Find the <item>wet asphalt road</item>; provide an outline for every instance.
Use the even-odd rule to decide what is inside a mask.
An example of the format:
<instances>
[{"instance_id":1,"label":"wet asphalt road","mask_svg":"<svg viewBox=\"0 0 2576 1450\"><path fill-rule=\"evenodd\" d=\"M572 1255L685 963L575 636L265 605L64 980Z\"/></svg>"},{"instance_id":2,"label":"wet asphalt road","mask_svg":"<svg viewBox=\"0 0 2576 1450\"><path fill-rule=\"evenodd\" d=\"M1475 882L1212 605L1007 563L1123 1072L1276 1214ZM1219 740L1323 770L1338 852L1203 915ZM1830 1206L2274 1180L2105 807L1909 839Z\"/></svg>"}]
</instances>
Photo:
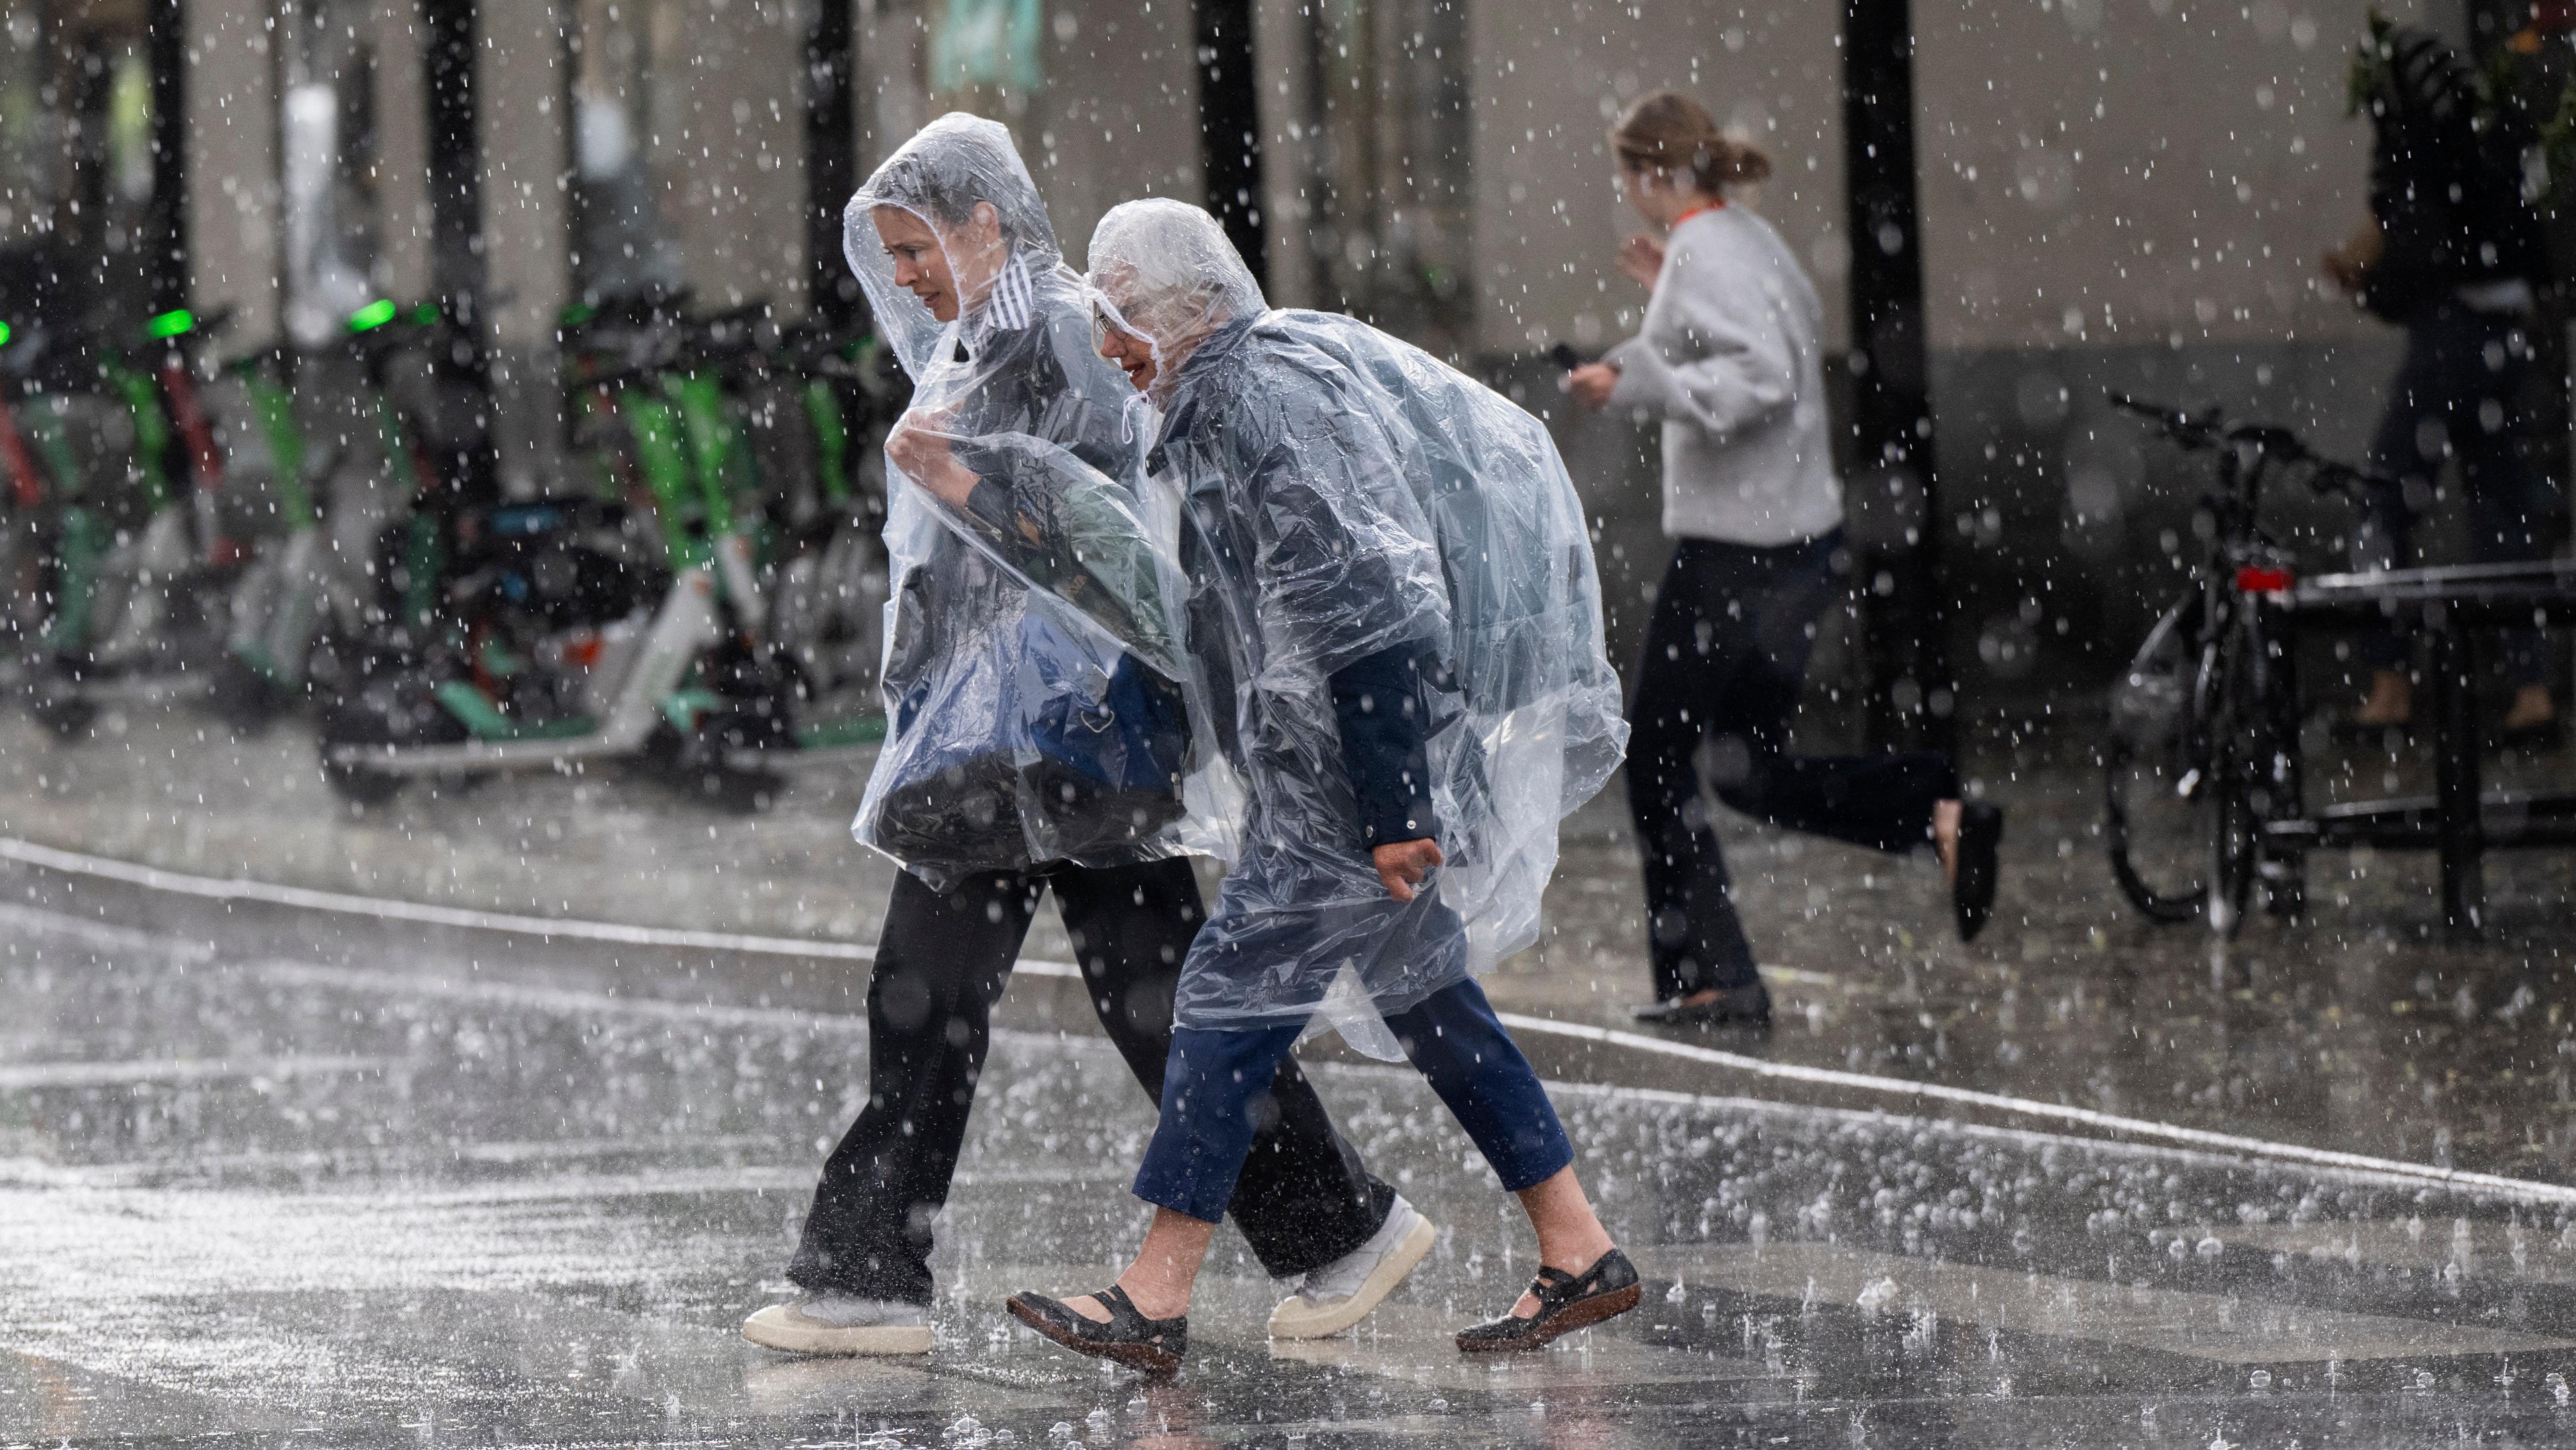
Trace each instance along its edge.
<instances>
[{"instance_id":1,"label":"wet asphalt road","mask_svg":"<svg viewBox=\"0 0 2576 1450\"><path fill-rule=\"evenodd\" d=\"M924 1363L795 1362L749 1348L732 1326L772 1295L816 1166L864 1080L860 971L888 870L846 843L864 761L796 778L764 816L724 816L617 773L417 791L363 816L333 802L292 728L243 742L185 713L110 718L74 744L0 717L0 836L181 870L458 907L856 944L791 967L591 948L544 956L399 924L367 937L225 905L183 919L0 865L0 1381L0 1443L1111 1445L1626 1444L2286 1446L2576 1442L2576 1100L2571 858L2494 856L2487 941L2442 940L2427 856L2319 856L2308 923L2255 922L2235 944L2137 921L2110 886L2081 720L1988 721L1968 773L2012 812L2002 922L1972 948L1947 933L1937 871L1719 819L1782 1019L1773 1034L1673 1038L1727 1058L1608 1054L1557 1090L1606 1216L1650 1273L1644 1308L1529 1363L1462 1364L1446 1334L1505 1305L1528 1271L1522 1232L1473 1152L1409 1073L1325 1061L1318 1080L1373 1161L1444 1226L1439 1251L1362 1335L1318 1346L1270 1346L1259 1329L1277 1289L1223 1236L1183 1378L1155 1386L1063 1356L998 1315L1006 1291L1094 1287L1143 1227L1124 1185L1150 1119L1097 1037L1025 1030L1068 1016L1034 974L1014 991L940 1249L939 1351ZM1505 1010L1583 1030L1621 1026L1643 978L1633 852L1613 796L1570 823L1546 941L1488 983ZM2253 1139L2229 1155L2040 1133L2010 1102L2089 1110ZM2532 1186L2478 1191L2296 1162L2263 1142L2499 1174ZM2339 797L2415 788L2421 763L2318 745L2320 789ZM2567 784L2576 755L2491 760L2490 784ZM1862 1074L1888 1088L1824 1092L1749 1067ZM1918 1082L1993 1095L1965 1106L1905 1095ZM1065 955L1051 911L1028 952Z\"/></svg>"},{"instance_id":2,"label":"wet asphalt road","mask_svg":"<svg viewBox=\"0 0 2576 1450\"><path fill-rule=\"evenodd\" d=\"M1381 1445L2402 1445L2576 1440L2576 1194L2467 1195L2370 1175L1722 1096L1567 1087L1557 1091L1604 1215L1649 1273L1642 1309L1527 1361L1462 1362L1446 1334L1505 1305L1529 1269L1524 1231L1463 1138L1409 1072L1324 1063L1318 1081L1355 1141L1444 1228L1436 1254L1365 1331L1341 1342L1271 1346L1259 1328L1274 1294L1223 1234L1183 1376L1160 1385L1064 1356L997 1313L1008 1289L1093 1286L1143 1227L1123 1184L1151 1121L1099 1039L1013 1030L999 1040L939 1252L938 1350L924 1363L794 1361L750 1348L732 1326L772 1294L820 1152L857 1104L863 1025L844 1013L638 979L633 959L477 955L428 939L328 954L268 926L155 934L108 922L13 872L0 929L0 1444Z\"/></svg>"},{"instance_id":3,"label":"wet asphalt road","mask_svg":"<svg viewBox=\"0 0 2576 1450\"><path fill-rule=\"evenodd\" d=\"M2444 940L2428 853L2319 853L2309 870L2311 921L2256 920L2234 944L2139 920L2115 891L2098 839L2100 785L2088 753L2098 721L2047 714L1988 719L1969 733L1968 776L2010 812L2001 920L1972 947L1954 939L1936 866L1771 832L1719 811L1738 893L1782 1016L1767 1040L1729 1034L1689 1040L1766 1061L1919 1081L2282 1141L2576 1184L2575 853L2495 853L2486 868L2494 925L2485 943ZM770 812L750 819L703 809L634 776L528 777L408 793L362 817L340 808L317 778L310 742L290 723L248 742L186 713L106 717L92 740L58 743L15 715L0 714L0 834L198 873L512 912L871 942L891 869L847 841L866 761L794 776ZM1506 1011L1616 1028L1645 990L1636 860L1615 786L1567 826L1562 868L1548 895L1549 937L1488 983ZM2426 766L2409 755L2336 746L2320 730L2311 744L2319 800L2422 789ZM2488 784L2576 786L2576 750L2489 759ZM1666 1084L1722 1093L1771 1090L1745 1075L1713 1071ZM1041 911L1029 953L1059 960L1067 951L1052 911ZM856 983L812 1005L856 1009Z\"/></svg>"}]
</instances>

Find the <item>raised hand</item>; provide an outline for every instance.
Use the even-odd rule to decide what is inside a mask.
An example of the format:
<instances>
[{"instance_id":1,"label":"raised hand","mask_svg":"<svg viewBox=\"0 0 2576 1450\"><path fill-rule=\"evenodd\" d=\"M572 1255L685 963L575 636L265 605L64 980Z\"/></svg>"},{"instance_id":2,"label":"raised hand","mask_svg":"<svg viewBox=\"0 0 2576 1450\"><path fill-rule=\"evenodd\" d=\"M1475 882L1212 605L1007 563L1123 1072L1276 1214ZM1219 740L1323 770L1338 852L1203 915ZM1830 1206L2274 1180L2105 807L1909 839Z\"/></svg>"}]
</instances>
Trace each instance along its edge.
<instances>
[{"instance_id":1,"label":"raised hand","mask_svg":"<svg viewBox=\"0 0 2576 1450\"><path fill-rule=\"evenodd\" d=\"M956 460L950 440L936 431L948 419L936 414L921 418L906 417L891 431L886 444L886 454L895 467L950 507L963 509L979 478Z\"/></svg>"},{"instance_id":2,"label":"raised hand","mask_svg":"<svg viewBox=\"0 0 2576 1450\"><path fill-rule=\"evenodd\" d=\"M1661 241L1643 234L1628 236L1621 245L1617 258L1617 266L1622 273L1639 284L1651 289L1657 283L1665 258L1665 248Z\"/></svg>"},{"instance_id":3,"label":"raised hand","mask_svg":"<svg viewBox=\"0 0 2576 1450\"><path fill-rule=\"evenodd\" d=\"M1574 369L1565 376L1565 389L1581 407L1598 410L1606 405L1622 373L1617 366L1607 363L1591 363Z\"/></svg>"}]
</instances>

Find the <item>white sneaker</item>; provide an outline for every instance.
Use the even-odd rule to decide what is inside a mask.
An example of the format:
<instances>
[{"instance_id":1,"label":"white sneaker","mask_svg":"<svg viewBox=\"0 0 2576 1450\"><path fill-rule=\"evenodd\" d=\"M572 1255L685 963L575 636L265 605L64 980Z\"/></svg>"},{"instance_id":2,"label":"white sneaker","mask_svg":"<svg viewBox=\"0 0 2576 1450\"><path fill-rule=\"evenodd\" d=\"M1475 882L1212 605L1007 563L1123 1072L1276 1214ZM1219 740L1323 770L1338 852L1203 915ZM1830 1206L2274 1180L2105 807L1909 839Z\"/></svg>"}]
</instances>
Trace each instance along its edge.
<instances>
[{"instance_id":1,"label":"white sneaker","mask_svg":"<svg viewBox=\"0 0 2576 1450\"><path fill-rule=\"evenodd\" d=\"M826 1293L764 1308L745 1319L742 1334L750 1342L773 1350L810 1355L915 1355L928 1353L933 1344L927 1308L913 1304Z\"/></svg>"},{"instance_id":2,"label":"white sneaker","mask_svg":"<svg viewBox=\"0 0 2576 1450\"><path fill-rule=\"evenodd\" d=\"M1267 1325L1270 1336L1282 1339L1314 1339L1338 1334L1359 1322L1402 1282L1428 1253L1437 1239L1436 1227L1407 1201L1398 1196L1380 1230L1356 1250L1307 1274L1298 1292L1279 1303Z\"/></svg>"}]
</instances>

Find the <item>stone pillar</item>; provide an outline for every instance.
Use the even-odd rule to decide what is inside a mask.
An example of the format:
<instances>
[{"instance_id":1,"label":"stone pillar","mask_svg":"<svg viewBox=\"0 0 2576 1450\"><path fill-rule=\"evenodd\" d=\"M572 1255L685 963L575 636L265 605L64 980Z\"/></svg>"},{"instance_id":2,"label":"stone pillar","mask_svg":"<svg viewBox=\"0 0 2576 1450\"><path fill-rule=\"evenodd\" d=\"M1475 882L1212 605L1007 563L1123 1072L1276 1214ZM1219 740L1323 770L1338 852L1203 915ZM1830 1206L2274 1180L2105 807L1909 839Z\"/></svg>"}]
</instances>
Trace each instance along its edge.
<instances>
[{"instance_id":1,"label":"stone pillar","mask_svg":"<svg viewBox=\"0 0 2576 1450\"><path fill-rule=\"evenodd\" d=\"M1316 306L1317 290L1313 235L1323 212L1319 174L1322 134L1309 120L1316 109L1314 51L1317 20L1306 0L1262 0L1256 8L1257 99L1264 149L1263 184L1265 193L1267 272L1264 291L1273 307Z\"/></svg>"},{"instance_id":2,"label":"stone pillar","mask_svg":"<svg viewBox=\"0 0 2576 1450\"><path fill-rule=\"evenodd\" d=\"M551 490L561 469L563 428L558 381L557 317L569 299L572 205L567 124L568 67L565 40L554 0L487 0L478 7L475 103L484 162L481 183L485 288L483 299L502 486L514 498Z\"/></svg>"},{"instance_id":3,"label":"stone pillar","mask_svg":"<svg viewBox=\"0 0 2576 1450\"><path fill-rule=\"evenodd\" d=\"M802 76L807 24L803 10L777 0L710 0L684 6L680 67L659 82L677 88L668 110L677 117L676 134L662 137L658 160L668 171L659 179L681 190L679 213L687 276L700 308L724 308L767 297L782 317L802 314L807 283Z\"/></svg>"},{"instance_id":4,"label":"stone pillar","mask_svg":"<svg viewBox=\"0 0 2576 1450\"><path fill-rule=\"evenodd\" d=\"M190 243L188 301L200 312L232 307L237 316L224 342L228 352L275 338L280 324L279 259L278 100L274 79L270 0L191 0L186 6L186 234Z\"/></svg>"},{"instance_id":5,"label":"stone pillar","mask_svg":"<svg viewBox=\"0 0 2576 1450\"><path fill-rule=\"evenodd\" d=\"M423 23L417 0L381 0L374 11L380 226L382 239L379 266L385 294L409 303L432 293L431 241L434 224L429 191L427 56Z\"/></svg>"}]
</instances>

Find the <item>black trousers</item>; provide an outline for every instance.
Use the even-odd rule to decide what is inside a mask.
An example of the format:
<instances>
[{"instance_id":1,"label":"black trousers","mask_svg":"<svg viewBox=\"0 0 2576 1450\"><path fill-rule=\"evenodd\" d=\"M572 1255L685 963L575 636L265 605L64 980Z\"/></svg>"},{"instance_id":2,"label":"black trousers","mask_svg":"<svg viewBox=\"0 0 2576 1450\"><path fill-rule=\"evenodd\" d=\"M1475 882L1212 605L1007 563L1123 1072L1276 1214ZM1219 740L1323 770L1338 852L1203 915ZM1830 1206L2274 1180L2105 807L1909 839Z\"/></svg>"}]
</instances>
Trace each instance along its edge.
<instances>
[{"instance_id":1,"label":"black trousers","mask_svg":"<svg viewBox=\"0 0 2576 1450\"><path fill-rule=\"evenodd\" d=\"M1172 1005L1180 968L1204 914L1197 883L1186 860L1104 869L1072 867L980 874L943 894L904 872L893 889L869 988L871 1098L827 1162L787 1277L806 1289L925 1304L932 1299L932 1226L947 1198L989 1043L989 1014L1003 991L1044 889L1053 888L1099 1020L1151 1101L1159 1102L1172 1032ZM1291 1060L1279 1066L1230 1210L1264 1268L1276 1277L1304 1273L1356 1249L1382 1226L1395 1193L1366 1172L1355 1149L1339 1135L1310 1084Z\"/></svg>"},{"instance_id":2,"label":"black trousers","mask_svg":"<svg viewBox=\"0 0 2576 1450\"><path fill-rule=\"evenodd\" d=\"M2363 489L2348 556L2356 570L2395 569L2415 562L2414 525L2438 498L2435 486L2448 459L2457 458L2471 560L2477 563L2533 561L2546 557L2557 526L2548 478L2535 457L2523 397L2532 369L2525 317L2480 312L2447 302L2408 323L2403 357L2370 449L2370 462L2392 481ZM2548 676L2542 631L2524 626L2501 631L2509 682L2516 686L2544 683ZM2407 662L2406 645L2389 629L2367 631L2357 642L2357 654L2374 668L2399 669Z\"/></svg>"},{"instance_id":3,"label":"black trousers","mask_svg":"<svg viewBox=\"0 0 2576 1450\"><path fill-rule=\"evenodd\" d=\"M1680 541L1660 587L1632 685L1626 786L1643 856L1654 992L1658 1000L1757 981L1754 958L1732 900L1723 854L1701 803L1697 757L1704 740L1713 747L1709 786L1727 806L1769 823L1895 854L1928 842L1933 805L1960 792L1949 757L1927 752L1824 757L1790 755L1787 744L1819 618L1846 593L1837 560L1844 539L1839 529L1814 541L1778 547L1751 547L1693 538Z\"/></svg>"}]
</instances>

